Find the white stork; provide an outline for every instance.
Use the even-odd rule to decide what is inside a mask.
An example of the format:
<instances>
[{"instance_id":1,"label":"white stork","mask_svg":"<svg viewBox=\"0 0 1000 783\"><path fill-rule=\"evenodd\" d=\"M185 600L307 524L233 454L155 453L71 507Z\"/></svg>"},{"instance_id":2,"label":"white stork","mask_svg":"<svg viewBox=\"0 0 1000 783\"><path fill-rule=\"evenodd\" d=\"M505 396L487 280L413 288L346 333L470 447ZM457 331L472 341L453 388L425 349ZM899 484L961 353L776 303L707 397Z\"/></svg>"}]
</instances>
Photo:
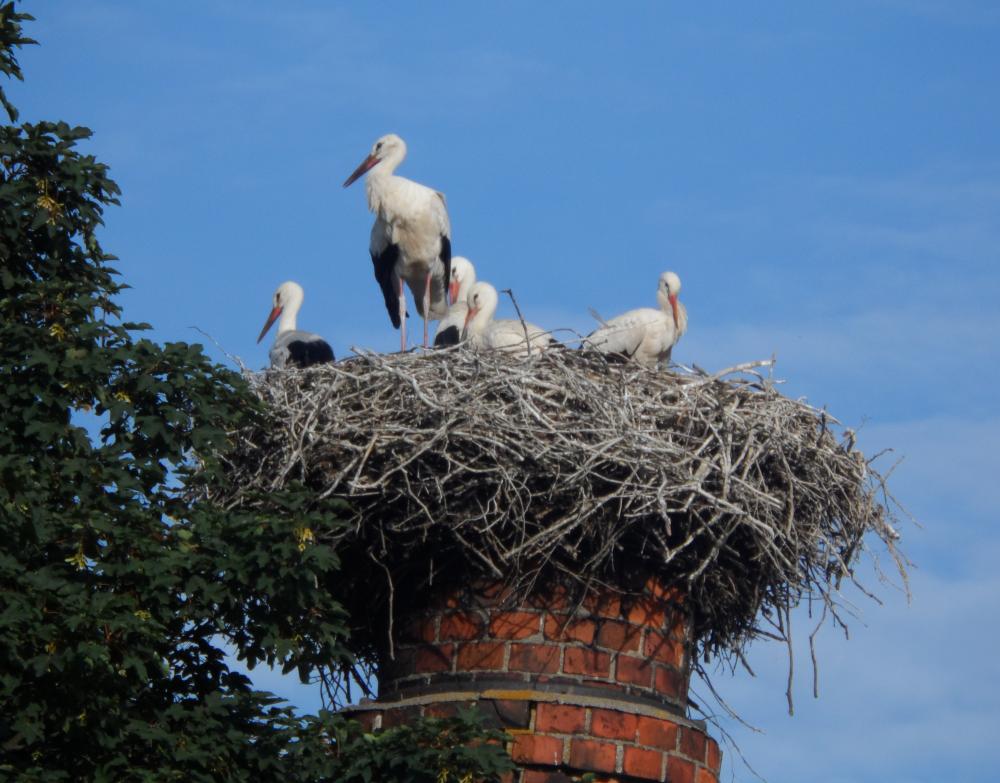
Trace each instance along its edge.
<instances>
[{"instance_id":1,"label":"white stork","mask_svg":"<svg viewBox=\"0 0 1000 783\"><path fill-rule=\"evenodd\" d=\"M687 329L687 315L685 306L677 300L682 285L679 278L674 272L665 272L659 278L657 298L661 309L647 308L634 309L610 319L586 338L584 345L606 353L622 354L644 365L658 366L669 362L672 349Z\"/></svg>"},{"instance_id":2,"label":"white stork","mask_svg":"<svg viewBox=\"0 0 1000 783\"><path fill-rule=\"evenodd\" d=\"M376 217L371 233L370 250L375 276L382 290L386 307L394 327L401 329L401 350L406 350L406 307L403 282L407 283L413 295L417 310L424 320L424 347L428 346L428 319L440 319L446 315L448 307L446 292L451 260L450 226L444 194L393 173L406 156L406 145L398 135L390 134L377 139L371 152L344 183L345 189L367 171L366 190L369 209Z\"/></svg>"},{"instance_id":3,"label":"white stork","mask_svg":"<svg viewBox=\"0 0 1000 783\"><path fill-rule=\"evenodd\" d=\"M439 323L434 342L434 347L446 347L460 343L468 309L467 297L470 289L476 282L476 274L474 266L467 258L460 256L454 256L451 261L451 275L448 291L450 307L447 314Z\"/></svg>"},{"instance_id":4,"label":"white stork","mask_svg":"<svg viewBox=\"0 0 1000 783\"><path fill-rule=\"evenodd\" d=\"M538 326L518 320L507 319L493 320L498 302L497 290L487 282L477 282L470 288L467 298L468 309L462 338L475 348L495 349L510 352L522 352L526 355L544 350L549 347L552 341L551 337Z\"/></svg>"},{"instance_id":5,"label":"white stork","mask_svg":"<svg viewBox=\"0 0 1000 783\"><path fill-rule=\"evenodd\" d=\"M304 298L303 288L292 280L281 284L275 292L273 298L273 308L257 340L258 345L274 322L280 318L277 335L269 354L271 367L280 369L288 366L305 368L312 365L334 361L334 355L331 347L324 339L313 333L297 330L296 325L296 318Z\"/></svg>"}]
</instances>

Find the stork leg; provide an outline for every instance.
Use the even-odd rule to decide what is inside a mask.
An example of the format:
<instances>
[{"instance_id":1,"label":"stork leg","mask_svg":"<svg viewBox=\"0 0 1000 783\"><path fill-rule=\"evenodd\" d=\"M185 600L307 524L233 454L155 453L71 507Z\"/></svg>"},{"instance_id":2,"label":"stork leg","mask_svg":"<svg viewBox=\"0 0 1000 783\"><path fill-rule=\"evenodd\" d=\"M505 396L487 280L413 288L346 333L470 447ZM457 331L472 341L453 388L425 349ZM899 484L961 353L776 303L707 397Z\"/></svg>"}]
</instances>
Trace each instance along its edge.
<instances>
[{"instance_id":1,"label":"stork leg","mask_svg":"<svg viewBox=\"0 0 1000 783\"><path fill-rule=\"evenodd\" d=\"M401 339L401 352L406 352L406 308L403 277L401 275L398 279L399 290L398 295Z\"/></svg>"},{"instance_id":2,"label":"stork leg","mask_svg":"<svg viewBox=\"0 0 1000 783\"><path fill-rule=\"evenodd\" d=\"M423 299L423 347L428 348L429 344L428 321L430 302L430 296L432 275L429 270L426 277Z\"/></svg>"}]
</instances>

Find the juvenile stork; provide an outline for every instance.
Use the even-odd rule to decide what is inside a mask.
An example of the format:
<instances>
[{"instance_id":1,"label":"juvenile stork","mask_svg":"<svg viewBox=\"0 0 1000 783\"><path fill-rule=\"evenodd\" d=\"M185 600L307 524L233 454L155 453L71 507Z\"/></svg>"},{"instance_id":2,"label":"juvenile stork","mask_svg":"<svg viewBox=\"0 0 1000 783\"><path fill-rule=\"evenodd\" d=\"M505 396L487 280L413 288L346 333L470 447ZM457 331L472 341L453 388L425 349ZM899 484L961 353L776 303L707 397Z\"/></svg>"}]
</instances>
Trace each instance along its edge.
<instances>
[{"instance_id":1,"label":"juvenile stork","mask_svg":"<svg viewBox=\"0 0 1000 783\"><path fill-rule=\"evenodd\" d=\"M621 354L647 366L658 366L667 364L671 357L672 348L687 330L687 314L684 305L677 300L682 285L679 278L675 273L667 271L660 276L657 291L657 298L660 308L641 308L632 310L610 319L587 337L584 345L606 353Z\"/></svg>"},{"instance_id":2,"label":"juvenile stork","mask_svg":"<svg viewBox=\"0 0 1000 783\"><path fill-rule=\"evenodd\" d=\"M313 333L297 330L296 319L304 297L304 292L300 285L292 281L288 281L281 284L275 292L273 298L273 308L257 340L258 345L274 322L280 318L277 335L269 354L271 368L299 367L304 368L312 365L334 361L333 350L324 339Z\"/></svg>"},{"instance_id":3,"label":"juvenile stork","mask_svg":"<svg viewBox=\"0 0 1000 783\"><path fill-rule=\"evenodd\" d=\"M476 282L476 273L473 264L463 256L453 256L451 263L451 275L448 290L448 294L450 306L447 314L439 323L434 342L434 347L446 347L458 344L461 340L461 336L465 323L468 307L467 299L469 290Z\"/></svg>"},{"instance_id":4,"label":"juvenile stork","mask_svg":"<svg viewBox=\"0 0 1000 783\"><path fill-rule=\"evenodd\" d=\"M450 226L444 194L393 173L406 156L406 145L398 135L390 134L377 139L370 153L344 183L345 189L366 172L366 192L369 209L376 215L371 234L370 250L375 276L381 288L387 310L394 327L401 330L401 350L406 351L406 305L403 284L404 280L412 292L418 312L424 319L423 347L428 347L428 320L444 318L448 309L446 290L450 275L451 253Z\"/></svg>"},{"instance_id":5,"label":"juvenile stork","mask_svg":"<svg viewBox=\"0 0 1000 783\"><path fill-rule=\"evenodd\" d=\"M470 288L467 299L468 310L462 337L473 347L523 353L527 355L546 350L552 342L551 337L540 327L519 320L507 319L493 320L498 302L497 292L493 286L485 282L477 282Z\"/></svg>"}]
</instances>

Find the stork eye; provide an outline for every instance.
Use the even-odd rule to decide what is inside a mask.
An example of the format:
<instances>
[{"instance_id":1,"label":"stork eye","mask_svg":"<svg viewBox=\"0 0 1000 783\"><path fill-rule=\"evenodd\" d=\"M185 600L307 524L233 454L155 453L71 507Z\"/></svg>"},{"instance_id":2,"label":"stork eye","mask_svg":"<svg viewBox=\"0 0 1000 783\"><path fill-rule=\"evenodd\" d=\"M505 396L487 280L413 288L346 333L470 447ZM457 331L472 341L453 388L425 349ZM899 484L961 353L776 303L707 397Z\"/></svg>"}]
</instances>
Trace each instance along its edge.
<instances>
[{"instance_id":1,"label":"stork eye","mask_svg":"<svg viewBox=\"0 0 1000 783\"><path fill-rule=\"evenodd\" d=\"M376 151L380 150L382 148L383 144L382 142L378 142L375 147Z\"/></svg>"}]
</instances>

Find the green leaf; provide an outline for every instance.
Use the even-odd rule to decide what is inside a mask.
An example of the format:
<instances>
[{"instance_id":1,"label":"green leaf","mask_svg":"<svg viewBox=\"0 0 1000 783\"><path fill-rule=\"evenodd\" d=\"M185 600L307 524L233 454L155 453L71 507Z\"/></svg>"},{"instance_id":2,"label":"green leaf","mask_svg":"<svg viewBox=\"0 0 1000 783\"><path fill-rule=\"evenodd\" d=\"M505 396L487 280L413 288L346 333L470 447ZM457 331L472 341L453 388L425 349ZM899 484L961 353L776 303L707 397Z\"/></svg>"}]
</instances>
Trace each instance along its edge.
<instances>
[{"instance_id":1,"label":"green leaf","mask_svg":"<svg viewBox=\"0 0 1000 783\"><path fill-rule=\"evenodd\" d=\"M0 730L0 778L58 781L90 780L433 781L444 766L489 781L510 765L498 746L463 747L478 740L500 739L470 716L445 723L429 721L376 734L329 712L298 718L278 697L254 689L250 679L228 668L230 649L251 668L265 661L306 679L351 665L365 653L348 633L360 621L348 617L340 600L352 586L340 583L338 553L316 543L299 552L294 530L306 524L319 541L336 540L343 529L343 503L317 503L314 494L295 484L266 496L248 497L241 508L220 507L206 489L226 479L227 436L265 413L239 374L211 362L200 346L175 341L162 346L142 336L149 324L115 320L122 313L116 298L126 287L99 241L104 212L120 194L105 165L76 147L91 131L62 121L0 127L0 252L0 526L0 578L5 588L0 609L0 698L6 723ZM0 73L21 79L15 51L30 42L21 30L30 17L0 0ZM100 433L91 439L79 417L89 403ZM40 182L59 207L40 208ZM16 112L0 89L0 98L13 122Z\"/></svg>"}]
</instances>

